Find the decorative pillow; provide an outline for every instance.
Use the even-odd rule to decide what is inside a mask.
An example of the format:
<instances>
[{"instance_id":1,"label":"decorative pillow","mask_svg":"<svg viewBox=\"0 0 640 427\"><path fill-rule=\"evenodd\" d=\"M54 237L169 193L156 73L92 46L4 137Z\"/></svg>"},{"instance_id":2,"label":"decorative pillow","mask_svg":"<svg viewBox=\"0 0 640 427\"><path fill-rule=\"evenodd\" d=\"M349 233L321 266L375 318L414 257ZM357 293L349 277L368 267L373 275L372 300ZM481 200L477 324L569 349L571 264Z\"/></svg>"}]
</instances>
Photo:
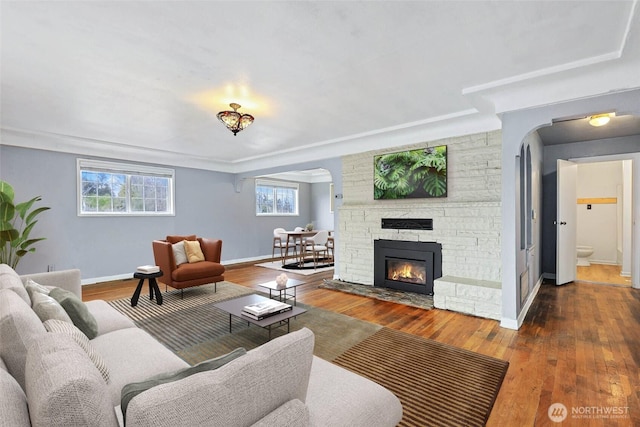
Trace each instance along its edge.
<instances>
[{"instance_id":1,"label":"decorative pillow","mask_svg":"<svg viewBox=\"0 0 640 427\"><path fill-rule=\"evenodd\" d=\"M46 295L49 295L51 288L51 287L48 288L36 282L29 278L29 279L26 280L25 287L31 299L33 300L33 296L34 293L38 293ZM33 301L32 302L32 307L33 305Z\"/></svg>"},{"instance_id":2,"label":"decorative pillow","mask_svg":"<svg viewBox=\"0 0 640 427\"><path fill-rule=\"evenodd\" d=\"M96 319L89 311L86 305L72 292L60 288L56 288L50 291L50 296L60 303L71 319L74 325L78 327L90 340L96 337L98 332L98 327Z\"/></svg>"},{"instance_id":3,"label":"decorative pillow","mask_svg":"<svg viewBox=\"0 0 640 427\"><path fill-rule=\"evenodd\" d=\"M70 336L87 354L96 367L100 372L106 383L110 383L109 370L102 356L97 351L85 335L77 327L70 323L54 319L43 322L45 329L49 332L53 332L62 333Z\"/></svg>"},{"instance_id":4,"label":"decorative pillow","mask_svg":"<svg viewBox=\"0 0 640 427\"><path fill-rule=\"evenodd\" d=\"M184 240L179 242L174 244L172 244L172 248L175 262L177 266L178 265L188 262L187 257L185 250Z\"/></svg>"},{"instance_id":5,"label":"decorative pillow","mask_svg":"<svg viewBox=\"0 0 640 427\"><path fill-rule=\"evenodd\" d=\"M55 319L72 324L72 320L61 305L53 298L42 293L34 292L31 297L32 303L32 308L42 322L44 322L50 319Z\"/></svg>"},{"instance_id":6,"label":"decorative pillow","mask_svg":"<svg viewBox=\"0 0 640 427\"><path fill-rule=\"evenodd\" d=\"M205 260L204 255L201 249L199 241L191 241L185 240L184 243L185 250L187 257L189 263L193 263L200 262Z\"/></svg>"},{"instance_id":7,"label":"decorative pillow","mask_svg":"<svg viewBox=\"0 0 640 427\"><path fill-rule=\"evenodd\" d=\"M178 236L180 235L169 235L166 237L166 241L172 244L185 240L191 241L195 241L196 239L196 235Z\"/></svg>"},{"instance_id":8,"label":"decorative pillow","mask_svg":"<svg viewBox=\"0 0 640 427\"><path fill-rule=\"evenodd\" d=\"M135 396L155 386L180 380L186 378L191 375L205 371L214 370L247 353L244 348L238 348L228 353L219 357L201 362L191 367L180 370L170 373L160 374L142 382L126 384L123 388L121 398L121 407L122 413L126 418L126 412L128 404Z\"/></svg>"}]
</instances>

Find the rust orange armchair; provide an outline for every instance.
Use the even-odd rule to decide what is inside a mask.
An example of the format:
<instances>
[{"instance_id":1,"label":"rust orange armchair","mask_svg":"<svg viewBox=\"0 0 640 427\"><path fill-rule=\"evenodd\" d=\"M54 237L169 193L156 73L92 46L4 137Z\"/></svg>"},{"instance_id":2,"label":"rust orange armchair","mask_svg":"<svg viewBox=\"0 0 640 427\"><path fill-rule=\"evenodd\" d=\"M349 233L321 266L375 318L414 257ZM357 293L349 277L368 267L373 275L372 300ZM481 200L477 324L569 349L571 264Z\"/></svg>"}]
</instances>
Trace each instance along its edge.
<instances>
[{"instance_id":1,"label":"rust orange armchair","mask_svg":"<svg viewBox=\"0 0 640 427\"><path fill-rule=\"evenodd\" d=\"M223 281L225 268L220 262L221 256L222 240L199 238L194 235L183 236L171 235L164 240L156 240L152 242L155 262L160 268L163 273L157 280L173 288L182 290L189 287L212 283ZM196 262L190 262L181 256L181 244L184 240L191 241L198 241L204 260Z\"/></svg>"}]
</instances>

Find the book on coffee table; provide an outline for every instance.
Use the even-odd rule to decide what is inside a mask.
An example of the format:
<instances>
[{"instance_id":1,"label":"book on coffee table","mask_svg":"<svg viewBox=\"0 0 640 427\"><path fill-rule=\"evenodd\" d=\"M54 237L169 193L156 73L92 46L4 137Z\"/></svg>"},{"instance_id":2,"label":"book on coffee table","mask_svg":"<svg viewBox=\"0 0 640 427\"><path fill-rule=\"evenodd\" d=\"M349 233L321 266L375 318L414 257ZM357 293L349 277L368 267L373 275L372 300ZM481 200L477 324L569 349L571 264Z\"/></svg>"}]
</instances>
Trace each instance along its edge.
<instances>
[{"instance_id":1,"label":"book on coffee table","mask_svg":"<svg viewBox=\"0 0 640 427\"><path fill-rule=\"evenodd\" d=\"M292 306L288 304L274 300L269 300L267 301L263 301L245 306L242 311L242 314L255 320L259 320L291 310Z\"/></svg>"},{"instance_id":2,"label":"book on coffee table","mask_svg":"<svg viewBox=\"0 0 640 427\"><path fill-rule=\"evenodd\" d=\"M291 306L277 311L271 312L261 315L255 315L251 313L244 311L241 312L241 315L248 317L255 320L263 320L270 317L292 310Z\"/></svg>"}]
</instances>

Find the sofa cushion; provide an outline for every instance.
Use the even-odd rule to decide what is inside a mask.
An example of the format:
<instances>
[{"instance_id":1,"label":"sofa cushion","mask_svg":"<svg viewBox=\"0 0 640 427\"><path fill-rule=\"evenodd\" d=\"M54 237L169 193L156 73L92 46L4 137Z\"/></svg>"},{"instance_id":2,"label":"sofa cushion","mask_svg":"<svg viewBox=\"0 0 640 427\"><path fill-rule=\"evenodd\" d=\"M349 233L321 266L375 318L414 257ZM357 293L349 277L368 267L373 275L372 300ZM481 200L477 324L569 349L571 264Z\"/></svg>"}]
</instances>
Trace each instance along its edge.
<instances>
[{"instance_id":1,"label":"sofa cushion","mask_svg":"<svg viewBox=\"0 0 640 427\"><path fill-rule=\"evenodd\" d=\"M183 264L188 262L187 255L186 256L184 241L181 241L176 243L172 244L172 250L174 258L175 264L178 265Z\"/></svg>"},{"instance_id":2,"label":"sofa cushion","mask_svg":"<svg viewBox=\"0 0 640 427\"><path fill-rule=\"evenodd\" d=\"M128 328L114 331L101 335L90 341L104 359L109 369L110 381L108 385L112 406L120 405L121 393L122 389L126 384L143 381L153 376L189 367L189 365L146 332L138 328Z\"/></svg>"},{"instance_id":3,"label":"sofa cushion","mask_svg":"<svg viewBox=\"0 0 640 427\"><path fill-rule=\"evenodd\" d=\"M310 416L308 407L304 403L297 399L294 399L287 402L273 411L265 417L251 426L252 427L269 427L273 426L284 427L304 427L310 425Z\"/></svg>"},{"instance_id":4,"label":"sofa cushion","mask_svg":"<svg viewBox=\"0 0 640 427\"><path fill-rule=\"evenodd\" d=\"M171 276L173 280L179 282L200 279L204 277L211 277L224 275L225 267L221 264L209 261L202 261L202 262L182 264L172 272Z\"/></svg>"},{"instance_id":5,"label":"sofa cushion","mask_svg":"<svg viewBox=\"0 0 640 427\"><path fill-rule=\"evenodd\" d=\"M31 303L29 296L20 277L11 267L6 264L0 264L0 289L11 289L19 296L28 304L30 305Z\"/></svg>"},{"instance_id":6,"label":"sofa cushion","mask_svg":"<svg viewBox=\"0 0 640 427\"><path fill-rule=\"evenodd\" d=\"M24 390L25 381L25 363L28 347L32 341L47 333L39 318L27 303L13 291L8 289L2 289L0 292L0 335L1 339L0 352L0 356L5 363L9 372L17 381Z\"/></svg>"},{"instance_id":7,"label":"sofa cushion","mask_svg":"<svg viewBox=\"0 0 640 427\"><path fill-rule=\"evenodd\" d=\"M0 415L1 413L0 425L5 426L30 426L29 414L27 405L26 396L23 390L17 382L7 371L0 369L0 402Z\"/></svg>"},{"instance_id":8,"label":"sofa cushion","mask_svg":"<svg viewBox=\"0 0 640 427\"><path fill-rule=\"evenodd\" d=\"M192 241L196 240L196 235L189 235L185 236L175 235L169 235L166 237L166 241L172 244L185 240Z\"/></svg>"},{"instance_id":9,"label":"sofa cushion","mask_svg":"<svg viewBox=\"0 0 640 427\"><path fill-rule=\"evenodd\" d=\"M26 361L26 395L28 400L31 423L35 426L116 426L117 422L106 383L87 355L70 336L57 333L46 333L41 339L32 342L29 348Z\"/></svg>"},{"instance_id":10,"label":"sofa cushion","mask_svg":"<svg viewBox=\"0 0 640 427\"><path fill-rule=\"evenodd\" d=\"M197 241L190 241L184 240L184 246L187 257L188 263L194 263L201 262L205 260L204 255L200 246L200 242L196 240Z\"/></svg>"},{"instance_id":11,"label":"sofa cushion","mask_svg":"<svg viewBox=\"0 0 640 427\"><path fill-rule=\"evenodd\" d=\"M121 406L121 410L125 417L128 404L134 397L147 390L158 385L168 383L182 379L197 373L216 369L241 356L247 353L244 348L237 348L231 352L219 357L201 362L193 366L176 371L158 375L141 382L133 383L125 385L122 390Z\"/></svg>"},{"instance_id":12,"label":"sofa cushion","mask_svg":"<svg viewBox=\"0 0 640 427\"><path fill-rule=\"evenodd\" d=\"M49 332L61 333L70 336L87 354L103 377L106 383L109 383L109 371L104 360L87 338L76 326L71 323L53 319L44 322L45 329Z\"/></svg>"},{"instance_id":13,"label":"sofa cushion","mask_svg":"<svg viewBox=\"0 0 640 427\"><path fill-rule=\"evenodd\" d=\"M60 288L55 288L50 291L50 296L60 303L71 319L74 325L78 327L90 340L96 337L98 332L98 325L96 319L89 311L86 305L73 292Z\"/></svg>"},{"instance_id":14,"label":"sofa cushion","mask_svg":"<svg viewBox=\"0 0 640 427\"><path fill-rule=\"evenodd\" d=\"M64 309L54 298L39 292L34 292L31 297L32 303L32 308L41 321L44 322L50 319L57 319L72 324L72 321Z\"/></svg>"},{"instance_id":15,"label":"sofa cushion","mask_svg":"<svg viewBox=\"0 0 640 427\"><path fill-rule=\"evenodd\" d=\"M136 327L133 321L118 311L106 302L102 300L95 300L84 303L96 320L98 325L98 336L116 330L128 328L134 328Z\"/></svg>"},{"instance_id":16,"label":"sofa cushion","mask_svg":"<svg viewBox=\"0 0 640 427\"><path fill-rule=\"evenodd\" d=\"M313 332L306 328L299 330L275 339L230 362L217 370L198 373L182 380L156 386L140 394L130 401L127 411L126 423L128 427L191 425L249 426L257 422L293 398L304 402L308 385L314 342ZM191 397L184 400L185 394Z\"/></svg>"},{"instance_id":17,"label":"sofa cushion","mask_svg":"<svg viewBox=\"0 0 640 427\"><path fill-rule=\"evenodd\" d=\"M396 425L402 418L402 406L399 400L393 393L382 386L360 375L354 373L323 359L314 356L307 394L307 398L305 402L309 409L312 426L341 425L357 427L366 427L374 425Z\"/></svg>"}]
</instances>

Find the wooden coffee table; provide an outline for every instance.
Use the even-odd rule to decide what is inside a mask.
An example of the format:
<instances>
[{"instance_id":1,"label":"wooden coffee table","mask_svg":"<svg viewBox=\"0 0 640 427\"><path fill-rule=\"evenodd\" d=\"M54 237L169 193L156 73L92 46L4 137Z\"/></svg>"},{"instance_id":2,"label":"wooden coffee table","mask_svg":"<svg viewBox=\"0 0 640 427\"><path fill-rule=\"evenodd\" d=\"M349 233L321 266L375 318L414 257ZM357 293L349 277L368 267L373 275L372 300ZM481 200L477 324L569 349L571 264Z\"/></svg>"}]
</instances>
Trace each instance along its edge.
<instances>
[{"instance_id":1,"label":"wooden coffee table","mask_svg":"<svg viewBox=\"0 0 640 427\"><path fill-rule=\"evenodd\" d=\"M269 341L271 338L271 329L276 327L287 326L287 333L290 333L290 319L306 312L307 310L295 306L289 311L268 317L262 320L256 320L246 316L242 315L242 309L247 305L262 302L270 299L256 294L253 294L232 299L215 304L215 307L229 314L229 331L232 332L232 315L246 321L251 324L261 327L269 331Z\"/></svg>"},{"instance_id":2,"label":"wooden coffee table","mask_svg":"<svg viewBox=\"0 0 640 427\"><path fill-rule=\"evenodd\" d=\"M295 279L288 279L287 283L283 285L278 285L275 280L270 282L259 284L258 286L269 289L269 298L276 299L282 302L286 302L288 299L292 299L295 307L296 303L296 288L299 286L304 284L305 282ZM272 296L272 291L276 291L279 293ZM293 293L288 293L289 289L293 289Z\"/></svg>"}]
</instances>

